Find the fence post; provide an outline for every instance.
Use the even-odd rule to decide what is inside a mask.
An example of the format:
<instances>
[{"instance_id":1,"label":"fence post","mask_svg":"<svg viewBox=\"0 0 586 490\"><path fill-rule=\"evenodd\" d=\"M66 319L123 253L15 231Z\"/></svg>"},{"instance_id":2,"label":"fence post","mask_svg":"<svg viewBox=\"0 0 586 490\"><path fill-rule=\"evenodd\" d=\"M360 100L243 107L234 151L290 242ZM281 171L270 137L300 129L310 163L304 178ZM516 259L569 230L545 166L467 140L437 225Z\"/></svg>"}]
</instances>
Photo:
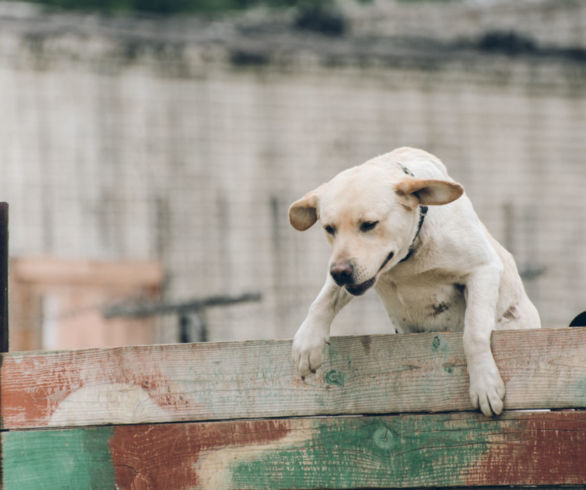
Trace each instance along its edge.
<instances>
[{"instance_id":1,"label":"fence post","mask_svg":"<svg viewBox=\"0 0 586 490\"><path fill-rule=\"evenodd\" d=\"M8 241L9 205L5 202L0 202L0 352L8 352L9 348L9 339L8 316L9 312L8 303L8 279L9 257L8 249L9 247Z\"/></svg>"},{"instance_id":2,"label":"fence post","mask_svg":"<svg viewBox=\"0 0 586 490\"><path fill-rule=\"evenodd\" d=\"M7 202L0 202L0 352L8 352L9 346L8 301L8 266L9 262L8 255L8 215L9 207ZM4 436L0 440L0 487L4 488L3 462L4 462L3 454ZM0 369L2 364L2 358L0 358Z\"/></svg>"}]
</instances>

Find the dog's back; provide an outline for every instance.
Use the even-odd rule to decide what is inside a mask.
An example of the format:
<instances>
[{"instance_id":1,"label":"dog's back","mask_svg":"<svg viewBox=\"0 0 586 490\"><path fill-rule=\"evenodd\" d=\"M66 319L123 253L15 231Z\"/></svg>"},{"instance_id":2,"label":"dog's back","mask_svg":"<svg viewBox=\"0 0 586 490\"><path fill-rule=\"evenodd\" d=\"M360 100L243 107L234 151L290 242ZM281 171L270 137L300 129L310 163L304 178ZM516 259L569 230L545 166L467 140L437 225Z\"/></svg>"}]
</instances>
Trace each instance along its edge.
<instances>
[{"instance_id":1,"label":"dog's back","mask_svg":"<svg viewBox=\"0 0 586 490\"><path fill-rule=\"evenodd\" d=\"M373 164L387 167L395 171L402 168L407 169L419 178L426 178L445 179L452 180L449 176L446 166L435 156L423 150L404 146L374 158L366 162L366 164Z\"/></svg>"}]
</instances>

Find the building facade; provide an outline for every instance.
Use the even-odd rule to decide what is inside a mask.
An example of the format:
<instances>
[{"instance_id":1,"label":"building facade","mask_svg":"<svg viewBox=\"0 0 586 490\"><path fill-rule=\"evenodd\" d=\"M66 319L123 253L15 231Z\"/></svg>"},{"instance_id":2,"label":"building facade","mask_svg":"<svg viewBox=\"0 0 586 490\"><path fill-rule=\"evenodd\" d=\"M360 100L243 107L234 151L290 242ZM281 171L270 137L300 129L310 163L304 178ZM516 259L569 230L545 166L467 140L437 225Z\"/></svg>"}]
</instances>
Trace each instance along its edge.
<instances>
[{"instance_id":1,"label":"building facade","mask_svg":"<svg viewBox=\"0 0 586 490\"><path fill-rule=\"evenodd\" d=\"M474 6L465 20L477 26L454 38L410 35L402 30L395 36L380 34L380 24L364 12L357 14L353 32L334 38L286 29L287 18L245 16L241 21L206 22L194 19L107 19L93 16L49 14L26 5L0 11L0 198L11 204L11 253L20 258L44 256L79 261L156 261L162 265L161 300L170 301L260 291L263 301L206 310L205 320L211 340L292 337L325 278L329 249L318 226L299 234L288 225L288 204L341 170L402 145L419 146L438 155L464 187L489 230L514 253L530 296L539 308L544 326L563 326L586 307L586 194L586 59L583 55L585 9L577 2L568 2L564 12L556 12L556 23L566 21L576 35L560 41L537 29L509 39L501 33L489 6ZM388 331L389 323L375 292L371 292L348 306L334 323L334 333ZM174 341L178 333L175 320L161 320L156 341ZM536 19L550 8L550 2L518 2ZM511 53L509 40L533 39L534 43ZM493 49L480 42L494 32L504 45ZM408 5L399 2L392 7L415 19Z\"/></svg>"}]
</instances>

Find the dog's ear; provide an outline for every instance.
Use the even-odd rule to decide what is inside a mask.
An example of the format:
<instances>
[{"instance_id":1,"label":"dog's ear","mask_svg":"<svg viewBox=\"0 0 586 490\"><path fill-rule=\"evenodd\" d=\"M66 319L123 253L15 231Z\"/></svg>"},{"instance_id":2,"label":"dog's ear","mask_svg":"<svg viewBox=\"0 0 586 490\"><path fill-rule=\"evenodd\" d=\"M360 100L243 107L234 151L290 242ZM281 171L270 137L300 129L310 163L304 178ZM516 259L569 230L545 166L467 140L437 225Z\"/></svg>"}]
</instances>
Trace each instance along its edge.
<instances>
[{"instance_id":1,"label":"dog's ear","mask_svg":"<svg viewBox=\"0 0 586 490\"><path fill-rule=\"evenodd\" d=\"M323 185L307 193L300 199L291 204L289 208L289 219L292 226L299 231L303 231L311 227L318 220L318 214L317 210L319 199L319 194L325 183Z\"/></svg>"},{"instance_id":2,"label":"dog's ear","mask_svg":"<svg viewBox=\"0 0 586 490\"><path fill-rule=\"evenodd\" d=\"M418 205L440 205L449 203L457 199L462 195L464 191L461 185L451 181L438 180L432 179L420 179L408 177L399 182L396 187L396 191L404 205L412 208Z\"/></svg>"}]
</instances>

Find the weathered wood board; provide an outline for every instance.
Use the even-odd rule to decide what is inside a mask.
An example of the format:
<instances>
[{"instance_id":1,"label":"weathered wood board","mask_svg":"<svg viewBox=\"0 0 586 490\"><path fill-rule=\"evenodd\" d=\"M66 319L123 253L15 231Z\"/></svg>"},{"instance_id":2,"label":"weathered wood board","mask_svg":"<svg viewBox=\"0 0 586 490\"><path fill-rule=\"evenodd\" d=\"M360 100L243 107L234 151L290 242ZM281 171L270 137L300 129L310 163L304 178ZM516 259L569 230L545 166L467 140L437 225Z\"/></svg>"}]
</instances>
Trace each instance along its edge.
<instances>
[{"instance_id":1,"label":"weathered wood board","mask_svg":"<svg viewBox=\"0 0 586 490\"><path fill-rule=\"evenodd\" d=\"M325 414L367 414L409 412L435 412L471 410L468 394L468 381L460 333L438 333L333 338L327 349L326 363L316 374L302 380L296 374L290 358L291 341L264 341L131 347L62 352L12 353L2 355L0 406L3 429L183 421L195 421L271 417L310 416ZM493 334L493 350L507 388L505 407L511 409L586 407L586 328L556 330L500 331Z\"/></svg>"},{"instance_id":2,"label":"weathered wood board","mask_svg":"<svg viewBox=\"0 0 586 490\"><path fill-rule=\"evenodd\" d=\"M73 488L77 489L120 488L188 489L197 488L218 490L230 488L337 488L378 487L394 488L511 485L583 485L586 481L586 411L571 412L510 412L497 419L489 419L474 413L391 416L348 416L196 423L110 426L87 428L10 431L2 434L4 453L4 484L6 489Z\"/></svg>"}]
</instances>

